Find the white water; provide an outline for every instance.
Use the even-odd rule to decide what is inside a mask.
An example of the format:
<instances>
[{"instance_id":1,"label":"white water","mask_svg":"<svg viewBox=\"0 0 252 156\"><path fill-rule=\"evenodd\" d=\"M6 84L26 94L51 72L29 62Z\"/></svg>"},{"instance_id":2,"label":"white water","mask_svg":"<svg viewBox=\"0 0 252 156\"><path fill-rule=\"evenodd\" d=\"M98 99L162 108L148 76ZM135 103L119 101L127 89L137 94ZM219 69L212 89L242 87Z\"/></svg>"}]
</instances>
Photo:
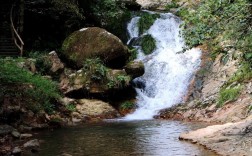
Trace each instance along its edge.
<instances>
[{"instance_id":1,"label":"white water","mask_svg":"<svg viewBox=\"0 0 252 156\"><path fill-rule=\"evenodd\" d=\"M144 89L136 88L137 94L137 103L138 107L136 111L132 114L127 115L125 118L127 120L142 120L151 119L157 114L159 110L170 107L175 104L183 102L183 98L187 91L188 86L196 70L200 66L200 61L201 51L198 49L192 49L183 53L177 53L183 50L184 44L183 38L181 38L179 34L181 21L179 18L169 13L161 14L161 17L155 21L155 22L147 32L147 34L151 34L156 41L157 48L151 55L145 56L142 52L140 47L138 51L139 54L137 59L143 61L145 66L145 74L135 80L145 82L145 86ZM130 40L135 37L139 37L139 31L138 33L137 23L140 17L134 17L128 25L128 29L130 36Z\"/></svg>"}]
</instances>

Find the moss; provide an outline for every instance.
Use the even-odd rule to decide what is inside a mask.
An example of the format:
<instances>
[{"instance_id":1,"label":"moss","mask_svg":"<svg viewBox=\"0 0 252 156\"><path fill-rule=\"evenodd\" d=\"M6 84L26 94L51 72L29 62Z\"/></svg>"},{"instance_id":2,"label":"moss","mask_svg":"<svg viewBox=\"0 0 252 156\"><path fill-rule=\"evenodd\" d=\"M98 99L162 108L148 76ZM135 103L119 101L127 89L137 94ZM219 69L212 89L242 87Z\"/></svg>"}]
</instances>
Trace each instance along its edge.
<instances>
[{"instance_id":1,"label":"moss","mask_svg":"<svg viewBox=\"0 0 252 156\"><path fill-rule=\"evenodd\" d=\"M241 89L241 87L236 87L232 88L228 88L230 89L224 88L226 89L221 89L221 91L220 91L218 100L217 107L221 107L223 106L225 102L230 101L236 100L240 93Z\"/></svg>"},{"instance_id":2,"label":"moss","mask_svg":"<svg viewBox=\"0 0 252 156\"><path fill-rule=\"evenodd\" d=\"M119 109L122 110L127 110L135 108L135 104L134 103L130 101L125 101L127 102L123 102L120 106Z\"/></svg>"},{"instance_id":3,"label":"moss","mask_svg":"<svg viewBox=\"0 0 252 156\"><path fill-rule=\"evenodd\" d=\"M139 31L140 34L143 34L145 32L152 26L156 19L160 17L160 15L158 14L152 14L144 12L143 12L140 19L138 23Z\"/></svg>"},{"instance_id":4,"label":"moss","mask_svg":"<svg viewBox=\"0 0 252 156\"><path fill-rule=\"evenodd\" d=\"M154 38L152 36L148 34L148 35L143 36L142 40L141 38L141 42L140 44L144 53L145 54L147 55L152 53L156 48L156 42Z\"/></svg>"},{"instance_id":5,"label":"moss","mask_svg":"<svg viewBox=\"0 0 252 156\"><path fill-rule=\"evenodd\" d=\"M72 44L77 41L79 37L78 36L78 32L74 32L76 33L73 33L67 37L64 41L62 45L62 48L63 52L67 52L69 48L71 45Z\"/></svg>"}]
</instances>

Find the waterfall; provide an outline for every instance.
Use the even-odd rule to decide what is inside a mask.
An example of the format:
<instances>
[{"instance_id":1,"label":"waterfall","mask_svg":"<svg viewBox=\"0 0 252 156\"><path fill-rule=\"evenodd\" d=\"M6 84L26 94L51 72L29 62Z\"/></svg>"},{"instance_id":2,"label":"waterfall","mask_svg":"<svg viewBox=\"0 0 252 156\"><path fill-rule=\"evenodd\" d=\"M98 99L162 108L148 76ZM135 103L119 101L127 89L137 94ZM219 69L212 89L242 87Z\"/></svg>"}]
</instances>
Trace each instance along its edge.
<instances>
[{"instance_id":1,"label":"waterfall","mask_svg":"<svg viewBox=\"0 0 252 156\"><path fill-rule=\"evenodd\" d=\"M137 83L144 83L144 88L136 88L137 94L137 105L138 107L134 113L128 115L123 119L130 120L142 120L151 119L162 109L170 107L175 104L183 102L183 98L187 92L187 89L195 71L196 71L200 64L201 51L195 48L182 53L180 52L183 50L184 44L183 38L179 35L181 20L177 17L170 13L161 13L160 16L149 29L145 34L150 34L156 41L156 49L152 54L148 55L144 55L140 47L137 46L138 52L138 60L143 60L145 67L145 74L142 76L133 80ZM128 25L128 30L130 37L129 43L133 38L139 37L138 27L137 22L138 24L139 17L134 17Z\"/></svg>"}]
</instances>

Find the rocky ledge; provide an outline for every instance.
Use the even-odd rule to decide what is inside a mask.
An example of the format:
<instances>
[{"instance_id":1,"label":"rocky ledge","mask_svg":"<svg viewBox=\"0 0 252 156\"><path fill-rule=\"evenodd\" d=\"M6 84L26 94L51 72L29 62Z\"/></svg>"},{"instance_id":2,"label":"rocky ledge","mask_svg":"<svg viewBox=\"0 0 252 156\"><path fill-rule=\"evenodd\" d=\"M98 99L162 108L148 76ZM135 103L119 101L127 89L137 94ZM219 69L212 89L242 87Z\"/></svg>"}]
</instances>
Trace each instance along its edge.
<instances>
[{"instance_id":1,"label":"rocky ledge","mask_svg":"<svg viewBox=\"0 0 252 156\"><path fill-rule=\"evenodd\" d=\"M237 156L251 156L252 154L252 116L251 114L248 118L239 122L233 123L227 123L223 125L215 125L194 131L186 133L182 133L179 138L182 140L188 140L194 143L196 143L204 146L214 151L218 154L226 156L230 155Z\"/></svg>"}]
</instances>

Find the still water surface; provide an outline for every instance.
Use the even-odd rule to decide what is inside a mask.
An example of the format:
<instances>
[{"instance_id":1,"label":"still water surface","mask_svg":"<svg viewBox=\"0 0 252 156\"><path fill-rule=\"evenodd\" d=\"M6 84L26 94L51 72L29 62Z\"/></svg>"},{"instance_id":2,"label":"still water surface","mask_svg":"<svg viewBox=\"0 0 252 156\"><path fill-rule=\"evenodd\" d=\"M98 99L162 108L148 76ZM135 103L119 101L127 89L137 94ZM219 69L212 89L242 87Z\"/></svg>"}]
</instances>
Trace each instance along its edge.
<instances>
[{"instance_id":1,"label":"still water surface","mask_svg":"<svg viewBox=\"0 0 252 156\"><path fill-rule=\"evenodd\" d=\"M198 128L203 125L191 123L184 123L176 121L149 120L147 121L111 121L95 124L89 124L78 127L74 127L45 132L39 136L44 142L42 143L40 152L35 155L44 156L60 156L63 154L69 154L73 156L217 156L201 147L184 141L179 141L178 137L181 132L183 132Z\"/></svg>"}]
</instances>

